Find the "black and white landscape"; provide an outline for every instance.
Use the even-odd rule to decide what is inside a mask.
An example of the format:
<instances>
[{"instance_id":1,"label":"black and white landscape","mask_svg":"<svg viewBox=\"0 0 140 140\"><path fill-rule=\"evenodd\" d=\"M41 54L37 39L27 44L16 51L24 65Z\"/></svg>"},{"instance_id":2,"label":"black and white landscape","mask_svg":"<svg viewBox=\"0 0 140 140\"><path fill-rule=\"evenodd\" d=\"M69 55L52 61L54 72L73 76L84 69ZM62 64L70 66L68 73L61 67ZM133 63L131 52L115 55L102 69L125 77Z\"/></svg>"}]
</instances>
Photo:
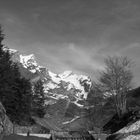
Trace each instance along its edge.
<instances>
[{"instance_id":1,"label":"black and white landscape","mask_svg":"<svg viewBox=\"0 0 140 140\"><path fill-rule=\"evenodd\" d=\"M140 140L140 96L140 54L140 0L73 0L0 0L0 139L20 139L23 134L44 135L48 140L51 135L58 136L61 132L60 139L66 138L69 139L75 138L92 139L96 138L111 140Z\"/></svg>"}]
</instances>

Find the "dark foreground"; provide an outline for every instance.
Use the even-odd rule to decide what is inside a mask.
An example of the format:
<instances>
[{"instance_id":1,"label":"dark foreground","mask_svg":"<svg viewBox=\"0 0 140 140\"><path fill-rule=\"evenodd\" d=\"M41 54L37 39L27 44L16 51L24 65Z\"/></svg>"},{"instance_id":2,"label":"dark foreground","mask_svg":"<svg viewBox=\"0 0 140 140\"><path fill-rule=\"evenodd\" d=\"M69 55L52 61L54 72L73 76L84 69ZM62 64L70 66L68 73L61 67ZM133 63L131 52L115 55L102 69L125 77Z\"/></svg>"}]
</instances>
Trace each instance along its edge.
<instances>
[{"instance_id":1,"label":"dark foreground","mask_svg":"<svg viewBox=\"0 0 140 140\"><path fill-rule=\"evenodd\" d=\"M4 136L2 140L50 140L46 138L42 138L34 136L22 136L14 134L13 135L5 136Z\"/></svg>"},{"instance_id":2,"label":"dark foreground","mask_svg":"<svg viewBox=\"0 0 140 140\"><path fill-rule=\"evenodd\" d=\"M24 136L13 134L14 135L5 136L0 140L50 140L50 139L38 137L36 136ZM96 137L98 136L94 136L93 140L98 140L99 137L101 139L99 140L105 140L106 138L106 136L100 136Z\"/></svg>"}]
</instances>

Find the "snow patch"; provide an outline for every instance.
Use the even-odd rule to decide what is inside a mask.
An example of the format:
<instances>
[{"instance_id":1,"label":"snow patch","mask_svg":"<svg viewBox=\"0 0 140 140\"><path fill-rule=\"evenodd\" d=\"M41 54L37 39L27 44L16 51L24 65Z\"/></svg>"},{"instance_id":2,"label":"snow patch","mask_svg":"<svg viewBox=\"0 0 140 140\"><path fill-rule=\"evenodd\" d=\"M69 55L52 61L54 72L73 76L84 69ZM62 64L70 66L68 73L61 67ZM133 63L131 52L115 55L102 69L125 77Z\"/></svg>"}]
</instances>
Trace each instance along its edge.
<instances>
[{"instance_id":1,"label":"snow patch","mask_svg":"<svg viewBox=\"0 0 140 140\"><path fill-rule=\"evenodd\" d=\"M64 78L65 78L69 76L74 72L70 71L64 71L63 73L59 74L59 77L63 79Z\"/></svg>"},{"instance_id":2,"label":"snow patch","mask_svg":"<svg viewBox=\"0 0 140 140\"><path fill-rule=\"evenodd\" d=\"M140 129L140 121L138 121L129 126L123 128L116 133L127 133L131 132L136 131L139 129Z\"/></svg>"},{"instance_id":3,"label":"snow patch","mask_svg":"<svg viewBox=\"0 0 140 140\"><path fill-rule=\"evenodd\" d=\"M85 106L78 103L78 99L75 101L71 103L73 103L79 107L82 108Z\"/></svg>"},{"instance_id":4,"label":"snow patch","mask_svg":"<svg viewBox=\"0 0 140 140\"><path fill-rule=\"evenodd\" d=\"M140 140L140 135L131 135L127 137L122 140Z\"/></svg>"},{"instance_id":5,"label":"snow patch","mask_svg":"<svg viewBox=\"0 0 140 140\"><path fill-rule=\"evenodd\" d=\"M9 53L13 54L19 52L17 50L13 49L8 49L9 51Z\"/></svg>"},{"instance_id":6,"label":"snow patch","mask_svg":"<svg viewBox=\"0 0 140 140\"><path fill-rule=\"evenodd\" d=\"M57 83L58 84L59 84L61 80L57 75L58 74L55 74L50 71L48 71L49 74L53 82Z\"/></svg>"},{"instance_id":7,"label":"snow patch","mask_svg":"<svg viewBox=\"0 0 140 140\"><path fill-rule=\"evenodd\" d=\"M68 89L73 88L78 89L82 92L77 93L77 95L80 99L82 94L83 96L83 98L86 99L87 98L87 94L84 89L84 86L81 85L79 79L80 79L78 75L70 73L71 72L68 73L67 71L67 76L64 76L58 75L62 77L60 77L61 79L61 80L71 84L73 85L69 85L68 88Z\"/></svg>"},{"instance_id":8,"label":"snow patch","mask_svg":"<svg viewBox=\"0 0 140 140\"><path fill-rule=\"evenodd\" d=\"M61 124L65 124L63 125L71 123L79 118L80 118L80 116L76 116L76 117L69 121L64 122Z\"/></svg>"}]
</instances>

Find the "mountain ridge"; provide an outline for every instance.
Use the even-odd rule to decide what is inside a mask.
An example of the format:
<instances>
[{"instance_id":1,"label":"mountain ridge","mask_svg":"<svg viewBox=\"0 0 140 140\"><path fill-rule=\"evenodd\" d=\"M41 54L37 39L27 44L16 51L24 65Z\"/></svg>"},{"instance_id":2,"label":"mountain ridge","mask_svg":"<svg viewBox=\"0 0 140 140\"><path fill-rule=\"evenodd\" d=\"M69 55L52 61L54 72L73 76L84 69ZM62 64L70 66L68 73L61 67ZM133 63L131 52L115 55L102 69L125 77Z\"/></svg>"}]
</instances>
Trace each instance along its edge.
<instances>
[{"instance_id":1,"label":"mountain ridge","mask_svg":"<svg viewBox=\"0 0 140 140\"><path fill-rule=\"evenodd\" d=\"M91 88L92 84L92 82L89 76L81 75L74 74L72 71L68 70L63 72L64 73L56 74L52 72L48 69L42 66L41 66L37 63L35 55L33 54L28 55L22 54L18 51L13 49L9 49L9 53L10 52L12 57L12 61L16 62L18 65L21 73L23 77L24 77L31 80L31 82L35 82L39 80L41 80L43 81L44 89L46 97L48 97L52 99L55 104L55 101L61 99L66 99L64 98L70 99L70 101L80 107L82 107L85 105L78 102L80 102L86 100ZM48 101L47 101L46 104L53 103Z\"/></svg>"}]
</instances>

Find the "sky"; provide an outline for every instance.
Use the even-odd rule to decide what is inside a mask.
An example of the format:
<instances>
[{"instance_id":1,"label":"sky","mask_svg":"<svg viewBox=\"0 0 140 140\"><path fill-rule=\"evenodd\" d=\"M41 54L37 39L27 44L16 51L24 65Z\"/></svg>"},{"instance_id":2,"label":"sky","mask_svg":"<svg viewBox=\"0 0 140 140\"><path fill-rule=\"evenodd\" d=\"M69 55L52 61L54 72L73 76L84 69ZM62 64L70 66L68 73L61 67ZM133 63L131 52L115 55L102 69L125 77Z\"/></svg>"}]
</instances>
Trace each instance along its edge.
<instances>
[{"instance_id":1,"label":"sky","mask_svg":"<svg viewBox=\"0 0 140 140\"><path fill-rule=\"evenodd\" d=\"M5 36L4 44L10 48L18 50L24 54L35 54L37 60L39 64L46 67L55 73L61 73L66 70L71 70L78 74L83 74L87 75L91 77L95 77L98 75L98 71L104 69L104 59L108 56L127 56L134 61L135 65L133 68L134 77L134 81L135 85L140 86L140 25L140 0L0 0L0 24L2 25Z\"/></svg>"}]
</instances>

